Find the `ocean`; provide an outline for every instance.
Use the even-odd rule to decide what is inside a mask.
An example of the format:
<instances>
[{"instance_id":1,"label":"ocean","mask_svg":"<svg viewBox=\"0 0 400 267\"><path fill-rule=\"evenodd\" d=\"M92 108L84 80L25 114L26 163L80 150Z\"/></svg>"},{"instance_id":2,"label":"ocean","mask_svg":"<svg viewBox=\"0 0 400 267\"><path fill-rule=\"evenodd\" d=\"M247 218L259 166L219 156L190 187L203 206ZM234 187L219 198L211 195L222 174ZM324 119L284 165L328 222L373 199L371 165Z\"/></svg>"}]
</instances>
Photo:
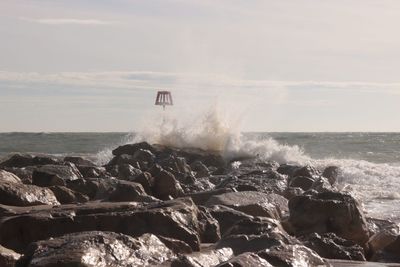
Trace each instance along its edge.
<instances>
[{"instance_id":1,"label":"ocean","mask_svg":"<svg viewBox=\"0 0 400 267\"><path fill-rule=\"evenodd\" d=\"M231 153L247 153L261 156L268 160L274 160L280 163L311 164L321 169L327 166L334 165L339 166L342 171L337 183L340 190L348 192L360 201L365 212L369 216L400 221L400 133L356 133L241 133L239 140L223 140L230 143L225 152L227 156ZM0 133L0 161L14 153L50 154L57 157L62 157L68 155L79 155L101 163L107 162L111 156L111 150L119 145L131 142L145 140L147 138L133 133Z\"/></svg>"}]
</instances>

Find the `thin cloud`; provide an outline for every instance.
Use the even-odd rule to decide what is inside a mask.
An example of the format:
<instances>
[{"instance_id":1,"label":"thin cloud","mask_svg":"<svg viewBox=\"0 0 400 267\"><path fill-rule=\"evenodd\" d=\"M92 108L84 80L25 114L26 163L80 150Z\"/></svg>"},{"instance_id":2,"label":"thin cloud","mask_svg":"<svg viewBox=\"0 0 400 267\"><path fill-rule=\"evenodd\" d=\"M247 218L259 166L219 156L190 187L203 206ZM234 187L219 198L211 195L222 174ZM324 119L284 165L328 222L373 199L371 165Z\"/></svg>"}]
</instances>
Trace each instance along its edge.
<instances>
[{"instance_id":1,"label":"thin cloud","mask_svg":"<svg viewBox=\"0 0 400 267\"><path fill-rule=\"evenodd\" d=\"M48 73L0 71L0 82L7 82L17 84L27 84L32 83L74 85L93 87L128 88L146 89L151 88L160 88L169 87L178 89L215 88L244 89L242 90L255 89L282 88L301 89L305 89L309 88L325 90L349 89L363 91L381 91L381 90L398 93L400 89L400 83L389 83L369 82L347 81L342 82L324 81L290 81L268 80L257 80L237 79L224 75L193 73L152 72L146 71L114 71L92 72L70 72Z\"/></svg>"},{"instance_id":2,"label":"thin cloud","mask_svg":"<svg viewBox=\"0 0 400 267\"><path fill-rule=\"evenodd\" d=\"M65 18L52 18L38 19L21 17L18 19L22 20L41 24L54 25L66 25L70 24L71 25L106 25L115 24L118 22L114 21L110 21L94 19L85 19Z\"/></svg>"}]
</instances>

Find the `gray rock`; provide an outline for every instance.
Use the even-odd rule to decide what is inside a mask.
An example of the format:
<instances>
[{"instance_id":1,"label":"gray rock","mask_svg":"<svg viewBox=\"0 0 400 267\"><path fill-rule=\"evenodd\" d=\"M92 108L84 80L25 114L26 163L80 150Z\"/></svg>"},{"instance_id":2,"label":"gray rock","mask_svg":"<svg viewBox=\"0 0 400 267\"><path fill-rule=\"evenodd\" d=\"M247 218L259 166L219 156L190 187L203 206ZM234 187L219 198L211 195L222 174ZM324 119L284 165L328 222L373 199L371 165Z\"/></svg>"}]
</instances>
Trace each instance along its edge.
<instances>
[{"instance_id":1,"label":"gray rock","mask_svg":"<svg viewBox=\"0 0 400 267\"><path fill-rule=\"evenodd\" d=\"M235 192L212 196L206 203L206 206L219 205L224 205L226 206L253 216L261 216L279 219L287 212L287 200L283 197L279 195L275 194L267 194L259 192L251 191L244 191L242 192Z\"/></svg>"},{"instance_id":2,"label":"gray rock","mask_svg":"<svg viewBox=\"0 0 400 267\"><path fill-rule=\"evenodd\" d=\"M25 254L24 259L26 266L37 267L46 267L57 266L61 267L74 266L90 267L101 266L114 267L125 266L129 267L140 266L150 266L159 265L168 260L174 259L177 256L154 235L150 234L145 234L139 237L135 238L121 234L110 232L103 232L95 231L93 232L83 232L70 234L59 237L33 243L29 248Z\"/></svg>"},{"instance_id":3,"label":"gray rock","mask_svg":"<svg viewBox=\"0 0 400 267\"><path fill-rule=\"evenodd\" d=\"M341 237L353 241L362 246L369 240L369 234L367 224L363 214L361 211L357 202L352 196L346 194L335 192L324 192L308 195L303 195L294 197L289 200L289 204L290 216L289 221L292 225L297 235L301 235L310 234L314 232L321 234L325 233L332 232Z\"/></svg>"},{"instance_id":4,"label":"gray rock","mask_svg":"<svg viewBox=\"0 0 400 267\"><path fill-rule=\"evenodd\" d=\"M316 267L321 266L331 266L327 262L310 249L304 246L298 245L281 245L264 250L257 253L260 257L266 260L274 266L285 267L310 266Z\"/></svg>"},{"instance_id":5,"label":"gray rock","mask_svg":"<svg viewBox=\"0 0 400 267\"><path fill-rule=\"evenodd\" d=\"M0 203L5 205L18 206L23 206L46 205L58 205L60 204L51 190L47 188L42 188L37 186L31 185L26 185L21 183L9 182L0 182Z\"/></svg>"},{"instance_id":6,"label":"gray rock","mask_svg":"<svg viewBox=\"0 0 400 267\"><path fill-rule=\"evenodd\" d=\"M270 263L256 254L247 252L239 255L231 259L216 266L217 267L249 267L253 266L264 267L273 267Z\"/></svg>"},{"instance_id":7,"label":"gray rock","mask_svg":"<svg viewBox=\"0 0 400 267\"><path fill-rule=\"evenodd\" d=\"M75 180L82 178L82 176L78 169L71 162L70 165L44 165L37 168L33 171L32 178L32 182L34 185L43 186L43 187L57 185L62 186L66 186L66 181L70 181Z\"/></svg>"},{"instance_id":8,"label":"gray rock","mask_svg":"<svg viewBox=\"0 0 400 267\"><path fill-rule=\"evenodd\" d=\"M194 253L187 255L180 255L177 259L172 262L171 267L211 267L217 265L222 262L226 261L233 256L232 252L233 251L229 248L216 249L218 250L211 249L204 251Z\"/></svg>"},{"instance_id":9,"label":"gray rock","mask_svg":"<svg viewBox=\"0 0 400 267\"><path fill-rule=\"evenodd\" d=\"M20 254L15 252L0 245L0 266L3 267L14 267L18 260L21 256Z\"/></svg>"},{"instance_id":10,"label":"gray rock","mask_svg":"<svg viewBox=\"0 0 400 267\"><path fill-rule=\"evenodd\" d=\"M102 231L110 231L125 234L134 237L138 237L145 233L150 233L180 240L188 244L193 250L198 251L200 243L200 237L198 225L198 209L190 199L180 199L178 200L168 201L146 205L133 202L97 203L86 203L78 205L64 205L53 208L44 207L39 209L32 209L28 212L19 210L10 210L3 213L15 213L8 216L4 216L0 224L0 244L4 245L18 252L22 251L27 247L29 243L76 232L93 231L97 230Z\"/></svg>"},{"instance_id":11,"label":"gray rock","mask_svg":"<svg viewBox=\"0 0 400 267\"><path fill-rule=\"evenodd\" d=\"M14 174L0 169L0 182L9 182L18 183L22 183L21 179Z\"/></svg>"}]
</instances>

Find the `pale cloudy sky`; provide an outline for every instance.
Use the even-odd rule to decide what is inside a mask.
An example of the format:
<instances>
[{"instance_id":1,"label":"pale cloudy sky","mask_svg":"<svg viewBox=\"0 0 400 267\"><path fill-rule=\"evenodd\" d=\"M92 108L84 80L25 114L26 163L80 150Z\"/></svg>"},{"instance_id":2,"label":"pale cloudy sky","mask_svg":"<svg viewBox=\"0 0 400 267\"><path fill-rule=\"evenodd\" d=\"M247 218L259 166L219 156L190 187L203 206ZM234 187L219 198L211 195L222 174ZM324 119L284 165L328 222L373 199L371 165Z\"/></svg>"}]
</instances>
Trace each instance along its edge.
<instances>
[{"instance_id":1,"label":"pale cloudy sky","mask_svg":"<svg viewBox=\"0 0 400 267\"><path fill-rule=\"evenodd\" d=\"M216 103L225 115L240 119L243 131L400 131L399 115L400 111L400 0L218 0L0 0L0 131L123 131L138 130L144 124L152 124L151 119L162 112L153 105L157 89L169 89L174 94L175 106L169 111L188 120L197 116Z\"/></svg>"}]
</instances>

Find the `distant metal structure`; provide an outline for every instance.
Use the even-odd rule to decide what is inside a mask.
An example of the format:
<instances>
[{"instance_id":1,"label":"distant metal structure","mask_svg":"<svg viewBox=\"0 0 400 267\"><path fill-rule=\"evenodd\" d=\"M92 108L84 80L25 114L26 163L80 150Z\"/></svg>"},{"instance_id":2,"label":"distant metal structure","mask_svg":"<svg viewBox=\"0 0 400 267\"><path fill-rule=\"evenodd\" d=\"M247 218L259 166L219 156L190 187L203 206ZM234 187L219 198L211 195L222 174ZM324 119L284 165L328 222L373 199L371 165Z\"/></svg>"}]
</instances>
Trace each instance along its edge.
<instances>
[{"instance_id":1,"label":"distant metal structure","mask_svg":"<svg viewBox=\"0 0 400 267\"><path fill-rule=\"evenodd\" d=\"M172 96L170 91L158 91L157 94L156 98L155 105L159 105L163 106L164 111L165 110L165 106L169 105L173 105L173 101Z\"/></svg>"}]
</instances>

